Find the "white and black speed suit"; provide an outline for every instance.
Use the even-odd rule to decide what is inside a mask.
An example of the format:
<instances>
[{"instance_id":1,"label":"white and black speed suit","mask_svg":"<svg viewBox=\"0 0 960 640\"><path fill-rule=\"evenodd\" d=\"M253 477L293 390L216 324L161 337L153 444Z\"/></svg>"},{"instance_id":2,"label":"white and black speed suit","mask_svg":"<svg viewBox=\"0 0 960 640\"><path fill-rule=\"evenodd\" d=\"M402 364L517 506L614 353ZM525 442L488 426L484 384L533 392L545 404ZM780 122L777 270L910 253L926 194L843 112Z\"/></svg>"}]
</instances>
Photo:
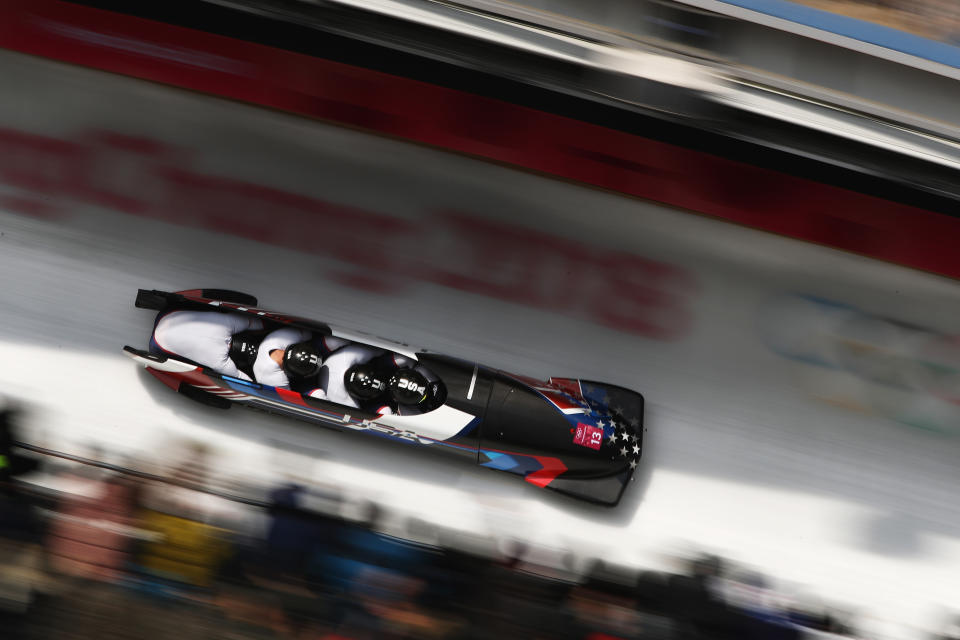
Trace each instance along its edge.
<instances>
[{"instance_id":1,"label":"white and black speed suit","mask_svg":"<svg viewBox=\"0 0 960 640\"><path fill-rule=\"evenodd\" d=\"M350 407L359 408L358 402L347 392L344 378L347 371L354 365L365 364L384 353L382 349L356 344L349 344L334 351L324 359L320 387L312 391L308 395Z\"/></svg>"},{"instance_id":2,"label":"white and black speed suit","mask_svg":"<svg viewBox=\"0 0 960 640\"><path fill-rule=\"evenodd\" d=\"M392 359L392 363L397 369L404 368L410 368L424 376L428 383L436 382L440 379L428 369L417 361L402 355L397 354L393 354ZM394 414L401 415L413 415L423 413L425 410L419 407L415 408L407 407L393 403L393 406L384 407L385 410L378 411L382 415Z\"/></svg>"},{"instance_id":3,"label":"white and black speed suit","mask_svg":"<svg viewBox=\"0 0 960 640\"><path fill-rule=\"evenodd\" d=\"M245 380L251 379L248 375L239 370L229 355L232 336L243 331L263 329L263 325L261 319L236 313L227 313L215 311L192 311L184 310L170 312L160 318L154 330L152 344L168 354L185 358L222 374Z\"/></svg>"}]
</instances>

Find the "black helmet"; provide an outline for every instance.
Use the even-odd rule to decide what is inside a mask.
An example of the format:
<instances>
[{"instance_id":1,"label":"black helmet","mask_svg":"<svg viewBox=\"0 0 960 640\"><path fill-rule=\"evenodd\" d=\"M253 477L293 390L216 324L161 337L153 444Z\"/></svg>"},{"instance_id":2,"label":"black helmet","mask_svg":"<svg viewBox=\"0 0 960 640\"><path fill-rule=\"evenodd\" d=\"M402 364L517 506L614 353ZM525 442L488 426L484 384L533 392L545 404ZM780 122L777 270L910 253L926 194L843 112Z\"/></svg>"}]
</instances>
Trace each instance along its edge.
<instances>
[{"instance_id":1,"label":"black helmet","mask_svg":"<svg viewBox=\"0 0 960 640\"><path fill-rule=\"evenodd\" d=\"M247 369L252 369L257 358L259 346L263 338L263 331L246 331L232 335L229 351L229 356L238 367L248 373Z\"/></svg>"},{"instance_id":2,"label":"black helmet","mask_svg":"<svg viewBox=\"0 0 960 640\"><path fill-rule=\"evenodd\" d=\"M386 389L386 385L383 381L383 377L374 367L364 364L358 364L349 368L344 375L344 382L346 389L351 396L358 400L371 400L383 394Z\"/></svg>"},{"instance_id":3,"label":"black helmet","mask_svg":"<svg viewBox=\"0 0 960 640\"><path fill-rule=\"evenodd\" d=\"M402 368L395 372L391 377L388 384L392 399L400 405L411 406L418 406L426 400L430 391L430 383L423 375L411 368Z\"/></svg>"},{"instance_id":4,"label":"black helmet","mask_svg":"<svg viewBox=\"0 0 960 640\"><path fill-rule=\"evenodd\" d=\"M319 373L321 366L321 358L319 353L315 346L309 341L305 341L288 346L284 355L283 368L286 374L292 378L306 378L311 377Z\"/></svg>"}]
</instances>

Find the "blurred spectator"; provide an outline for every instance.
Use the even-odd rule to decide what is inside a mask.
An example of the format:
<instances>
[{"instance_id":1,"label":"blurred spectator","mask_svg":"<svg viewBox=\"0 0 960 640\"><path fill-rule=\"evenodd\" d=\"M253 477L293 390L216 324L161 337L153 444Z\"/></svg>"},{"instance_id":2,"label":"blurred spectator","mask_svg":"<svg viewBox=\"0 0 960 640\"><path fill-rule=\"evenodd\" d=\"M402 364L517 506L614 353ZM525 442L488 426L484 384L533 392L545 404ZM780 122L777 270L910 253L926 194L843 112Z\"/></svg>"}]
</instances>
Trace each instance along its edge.
<instances>
[{"instance_id":1,"label":"blurred spectator","mask_svg":"<svg viewBox=\"0 0 960 640\"><path fill-rule=\"evenodd\" d=\"M597 561L582 580L573 570L575 559L568 552L514 540L506 558L488 536L439 530L425 521L408 520L402 537L387 533L383 507L368 502L358 522L312 509L319 494L300 483L273 488L261 510L270 520L257 538L239 530L238 505L212 495L208 451L194 446L175 469L143 487L118 474L70 469L71 484L58 485L72 493L55 502L47 537L51 565L71 588L44 592L38 542L43 536L35 496L9 490L0 502L0 626L4 638L132 638L148 640L238 639L344 640L428 638L467 640L525 637L534 640L609 640L640 638L659 640L791 639L799 637L798 626L843 634L850 630L816 606L788 611L766 578L752 571L736 570L716 556L704 555L690 560L684 575L657 574ZM946 630L937 640L958 640Z\"/></svg>"},{"instance_id":2,"label":"blurred spectator","mask_svg":"<svg viewBox=\"0 0 960 640\"><path fill-rule=\"evenodd\" d=\"M209 484L208 453L202 446L192 446L182 462L169 475L169 484L152 483L144 492L143 506L138 517L140 527L151 534L150 539L142 544L135 560L139 569L160 582L155 585L159 588L170 587L174 589L204 589L211 586L214 578L229 552L230 523L236 509L227 505L226 501L201 490Z\"/></svg>"},{"instance_id":3,"label":"blurred spectator","mask_svg":"<svg viewBox=\"0 0 960 640\"><path fill-rule=\"evenodd\" d=\"M20 410L13 408L7 407L0 410L0 490L5 491L11 490L10 483L17 477L31 472L39 468L39 461L21 453L15 445L16 441L16 423L20 415Z\"/></svg>"},{"instance_id":4,"label":"blurred spectator","mask_svg":"<svg viewBox=\"0 0 960 640\"><path fill-rule=\"evenodd\" d=\"M268 561L275 570L282 573L297 573L301 571L317 545L331 542L336 534L335 519L318 514L306 512L304 502L309 497L306 487L296 484L289 484L271 492L269 497L271 505L271 520L266 540L265 549Z\"/></svg>"},{"instance_id":5,"label":"blurred spectator","mask_svg":"<svg viewBox=\"0 0 960 640\"><path fill-rule=\"evenodd\" d=\"M0 635L5 638L19 638L23 632L22 628L26 621L25 616L31 611L38 591L43 584L41 548L39 544L40 526L33 508L26 500L9 492L0 493Z\"/></svg>"},{"instance_id":6,"label":"blurred spectator","mask_svg":"<svg viewBox=\"0 0 960 640\"><path fill-rule=\"evenodd\" d=\"M127 562L134 532L132 517L135 505L135 486L130 480L119 475L95 469L85 468L65 471L62 478L72 490L64 495L56 504L47 539L47 548L51 568L61 574L75 577L113 581L120 578Z\"/></svg>"},{"instance_id":7,"label":"blurred spectator","mask_svg":"<svg viewBox=\"0 0 960 640\"><path fill-rule=\"evenodd\" d=\"M8 407L0 411L0 629L4 637L14 638L25 637L26 617L33 607L37 594L43 583L41 546L42 524L29 496L17 482L17 478L38 468L39 462L20 453L15 445L17 441L16 423L20 415L20 411Z\"/></svg>"},{"instance_id":8,"label":"blurred spectator","mask_svg":"<svg viewBox=\"0 0 960 640\"><path fill-rule=\"evenodd\" d=\"M449 621L431 613L424 605L428 581L440 556L428 547L382 533L383 509L375 503L368 503L362 523L343 523L332 540L316 549L311 565L312 574L325 585L327 592L338 597L341 605L336 615L339 632L354 638L410 638L444 637L454 625Z\"/></svg>"},{"instance_id":9,"label":"blurred spectator","mask_svg":"<svg viewBox=\"0 0 960 640\"><path fill-rule=\"evenodd\" d=\"M246 585L258 589L254 598L263 603L265 591L271 596L274 609L271 614L275 619L275 626L297 636L332 628L334 621L334 607L325 590L323 576L314 576L309 569L312 555L332 549L336 540L338 523L333 516L308 510L306 503L316 497L302 485L288 484L269 493L271 519L262 544L239 554L240 572Z\"/></svg>"},{"instance_id":10,"label":"blurred spectator","mask_svg":"<svg viewBox=\"0 0 960 640\"><path fill-rule=\"evenodd\" d=\"M691 639L706 637L716 640L762 638L766 640L799 638L799 632L785 620L771 620L765 605L759 605L756 598L743 596L743 591L731 604L727 602L725 587L727 564L718 557L705 555L690 562L690 576L673 576L668 581L669 600L666 608L678 622L678 637ZM764 616L756 617L757 612L763 612ZM754 588L758 581L752 580L753 584L750 588Z\"/></svg>"},{"instance_id":11,"label":"blurred spectator","mask_svg":"<svg viewBox=\"0 0 960 640\"><path fill-rule=\"evenodd\" d=\"M214 574L220 562L226 555L226 531L198 521L155 510L144 510L140 515L140 526L154 535L153 541L144 543L137 558L140 567L155 577L195 587L206 587L211 585Z\"/></svg>"},{"instance_id":12,"label":"blurred spectator","mask_svg":"<svg viewBox=\"0 0 960 640\"><path fill-rule=\"evenodd\" d=\"M748 570L739 570L726 573L719 587L724 600L728 605L752 617L774 623L781 624L789 622L786 613L786 605L774 590L770 587L768 579L757 572Z\"/></svg>"}]
</instances>

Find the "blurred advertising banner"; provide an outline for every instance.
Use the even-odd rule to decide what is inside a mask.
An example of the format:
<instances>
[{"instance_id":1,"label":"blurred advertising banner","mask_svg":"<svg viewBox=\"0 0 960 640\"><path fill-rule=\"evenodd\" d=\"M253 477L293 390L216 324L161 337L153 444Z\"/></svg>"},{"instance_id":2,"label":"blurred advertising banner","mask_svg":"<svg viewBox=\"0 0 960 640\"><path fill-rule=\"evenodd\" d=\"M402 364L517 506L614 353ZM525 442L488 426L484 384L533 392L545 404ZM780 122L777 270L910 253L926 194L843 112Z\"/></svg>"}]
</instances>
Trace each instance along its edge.
<instances>
[{"instance_id":1,"label":"blurred advertising banner","mask_svg":"<svg viewBox=\"0 0 960 640\"><path fill-rule=\"evenodd\" d=\"M795 381L802 390L820 401L852 411L889 418L908 426L945 433L960 434L960 337L866 311L841 302L813 296L785 295L772 300L761 311L761 334L765 343L772 351L794 363Z\"/></svg>"},{"instance_id":2,"label":"blurred advertising banner","mask_svg":"<svg viewBox=\"0 0 960 640\"><path fill-rule=\"evenodd\" d=\"M506 220L491 219L479 211L424 207L409 216L339 204L243 179L205 173L191 166L189 151L145 137L133 137L106 131L95 131L64 139L0 128L0 180L6 188L0 196L0 205L9 210L43 218L68 216L78 203L227 234L331 258L329 276L344 285L375 293L397 295L419 281L579 317L623 331L668 341L685 335L693 319L686 300L695 290L692 274L678 265L555 235L550 230L519 226Z\"/></svg>"}]
</instances>

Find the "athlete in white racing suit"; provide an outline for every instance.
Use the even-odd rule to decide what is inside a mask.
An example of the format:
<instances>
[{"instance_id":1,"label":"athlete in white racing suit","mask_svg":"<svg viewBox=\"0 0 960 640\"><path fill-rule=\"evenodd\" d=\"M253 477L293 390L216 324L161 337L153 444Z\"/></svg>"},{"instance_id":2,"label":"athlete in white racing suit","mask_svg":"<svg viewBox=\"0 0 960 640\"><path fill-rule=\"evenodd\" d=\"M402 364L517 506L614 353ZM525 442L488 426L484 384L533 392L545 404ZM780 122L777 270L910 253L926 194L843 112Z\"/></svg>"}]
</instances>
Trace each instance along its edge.
<instances>
[{"instance_id":1,"label":"athlete in white racing suit","mask_svg":"<svg viewBox=\"0 0 960 640\"><path fill-rule=\"evenodd\" d=\"M160 349L210 368L221 374L280 388L291 387L291 378L304 383L319 372L323 351L342 345L345 341L327 336L318 346L312 343L313 334L309 331L291 327L280 328L264 335L263 323L260 319L241 314L212 311L175 311L160 317L154 331L154 341Z\"/></svg>"},{"instance_id":2,"label":"athlete in white racing suit","mask_svg":"<svg viewBox=\"0 0 960 640\"><path fill-rule=\"evenodd\" d=\"M414 415L430 411L443 401L437 398L439 378L428 369L411 358L395 354L391 360L396 369L387 381L387 390L392 401L381 414Z\"/></svg>"},{"instance_id":3,"label":"athlete in white racing suit","mask_svg":"<svg viewBox=\"0 0 960 640\"><path fill-rule=\"evenodd\" d=\"M430 371L412 359L364 345L353 344L337 350L326 358L323 365L327 375L320 375L321 387L309 393L312 397L324 399L343 405L383 415L413 415L430 411L444 401L439 392L439 379Z\"/></svg>"},{"instance_id":4,"label":"athlete in white racing suit","mask_svg":"<svg viewBox=\"0 0 960 640\"><path fill-rule=\"evenodd\" d=\"M230 357L230 348L233 335L245 331L264 329L262 322L259 318L239 314L210 311L175 311L161 317L155 328L153 336L156 343L161 349L171 354L181 356L212 369L221 374L245 380L251 380L250 376L240 370Z\"/></svg>"},{"instance_id":5,"label":"athlete in white racing suit","mask_svg":"<svg viewBox=\"0 0 960 640\"><path fill-rule=\"evenodd\" d=\"M431 410L438 381L432 373L414 360L376 348L329 336L314 338L311 331L286 326L266 334L261 319L240 314L211 311L175 311L162 316L155 327L153 341L160 350L210 368L221 374L279 388L291 388L317 398L385 415L392 414L408 415Z\"/></svg>"},{"instance_id":6,"label":"athlete in white racing suit","mask_svg":"<svg viewBox=\"0 0 960 640\"><path fill-rule=\"evenodd\" d=\"M384 354L384 350L359 344L349 344L334 351L324 359L323 365L326 375L321 374L321 386L308 393L312 397L323 399L346 406L356 408L360 407L357 401L348 391L345 382L345 376L349 369L357 365L363 365Z\"/></svg>"},{"instance_id":7,"label":"athlete in white racing suit","mask_svg":"<svg viewBox=\"0 0 960 640\"><path fill-rule=\"evenodd\" d=\"M262 384L285 388L291 386L290 376L296 377L298 391L306 391L301 387L319 373L319 364L333 351L349 343L347 340L330 336L321 336L315 340L311 332L290 327L285 327L272 332L266 336L260 344L253 370L256 381ZM300 369L287 360L295 357L299 358L304 364ZM292 346L300 347L291 351Z\"/></svg>"},{"instance_id":8,"label":"athlete in white racing suit","mask_svg":"<svg viewBox=\"0 0 960 640\"><path fill-rule=\"evenodd\" d=\"M289 376L283 365L288 347L295 344L310 340L312 336L311 332L291 327L284 327L268 334L260 343L253 369L255 379L258 383L282 388L286 388L290 386Z\"/></svg>"}]
</instances>

